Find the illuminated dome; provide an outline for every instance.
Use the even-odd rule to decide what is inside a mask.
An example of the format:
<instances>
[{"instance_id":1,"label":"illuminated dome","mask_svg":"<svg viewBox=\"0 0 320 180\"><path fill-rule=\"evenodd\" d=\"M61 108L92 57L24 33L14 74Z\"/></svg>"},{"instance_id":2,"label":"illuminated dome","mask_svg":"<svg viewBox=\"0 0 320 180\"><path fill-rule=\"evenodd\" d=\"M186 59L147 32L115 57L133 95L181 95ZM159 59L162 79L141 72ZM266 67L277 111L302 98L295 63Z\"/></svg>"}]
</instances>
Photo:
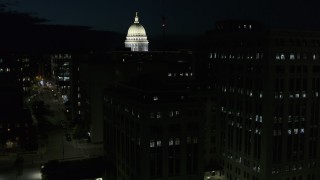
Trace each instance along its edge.
<instances>
[{"instance_id":1,"label":"illuminated dome","mask_svg":"<svg viewBox=\"0 0 320 180\"><path fill-rule=\"evenodd\" d=\"M148 46L149 42L148 42L146 33L145 29L139 22L138 13L136 13L134 24L133 24L129 27L125 43L125 47L132 49L130 50L133 51L148 51Z\"/></svg>"}]
</instances>

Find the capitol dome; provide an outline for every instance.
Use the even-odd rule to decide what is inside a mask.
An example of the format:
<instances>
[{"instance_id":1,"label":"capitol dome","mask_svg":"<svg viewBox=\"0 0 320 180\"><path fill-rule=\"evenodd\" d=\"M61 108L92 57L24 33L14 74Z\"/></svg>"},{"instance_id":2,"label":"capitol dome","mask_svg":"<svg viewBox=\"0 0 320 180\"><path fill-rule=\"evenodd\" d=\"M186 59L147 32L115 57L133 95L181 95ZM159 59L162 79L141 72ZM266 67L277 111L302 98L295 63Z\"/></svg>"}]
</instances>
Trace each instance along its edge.
<instances>
[{"instance_id":1,"label":"capitol dome","mask_svg":"<svg viewBox=\"0 0 320 180\"><path fill-rule=\"evenodd\" d=\"M146 36L146 32L144 28L141 24L137 23L133 23L135 24L132 24L129 28L127 35L127 37L143 36Z\"/></svg>"},{"instance_id":2,"label":"capitol dome","mask_svg":"<svg viewBox=\"0 0 320 180\"><path fill-rule=\"evenodd\" d=\"M133 51L148 51L148 46L149 42L148 42L146 33L145 29L139 22L138 13L136 13L134 24L133 24L129 27L125 43L125 47L132 49L130 50Z\"/></svg>"}]
</instances>

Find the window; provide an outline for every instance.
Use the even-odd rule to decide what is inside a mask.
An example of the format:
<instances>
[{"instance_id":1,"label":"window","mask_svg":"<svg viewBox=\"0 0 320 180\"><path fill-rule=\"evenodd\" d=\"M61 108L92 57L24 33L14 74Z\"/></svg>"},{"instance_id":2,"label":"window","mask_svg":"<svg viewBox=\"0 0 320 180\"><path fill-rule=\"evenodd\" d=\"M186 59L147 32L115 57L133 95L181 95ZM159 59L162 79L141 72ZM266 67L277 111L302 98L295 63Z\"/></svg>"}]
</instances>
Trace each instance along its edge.
<instances>
[{"instance_id":1,"label":"window","mask_svg":"<svg viewBox=\"0 0 320 180\"><path fill-rule=\"evenodd\" d=\"M168 144L170 145L168 146L173 146L174 144L174 142L172 138L170 138Z\"/></svg>"},{"instance_id":2,"label":"window","mask_svg":"<svg viewBox=\"0 0 320 180\"><path fill-rule=\"evenodd\" d=\"M294 60L295 59L295 55L294 54L290 54L290 60Z\"/></svg>"},{"instance_id":3,"label":"window","mask_svg":"<svg viewBox=\"0 0 320 180\"><path fill-rule=\"evenodd\" d=\"M180 145L180 139L179 138L175 138L175 145Z\"/></svg>"},{"instance_id":4,"label":"window","mask_svg":"<svg viewBox=\"0 0 320 180\"><path fill-rule=\"evenodd\" d=\"M154 140L150 140L150 146L151 148L155 147L155 143Z\"/></svg>"},{"instance_id":5,"label":"window","mask_svg":"<svg viewBox=\"0 0 320 180\"><path fill-rule=\"evenodd\" d=\"M174 116L174 112L172 111L169 112L169 117L173 117Z\"/></svg>"},{"instance_id":6,"label":"window","mask_svg":"<svg viewBox=\"0 0 320 180\"><path fill-rule=\"evenodd\" d=\"M157 119L158 119L162 117L161 112L157 112L157 117L156 115Z\"/></svg>"}]
</instances>

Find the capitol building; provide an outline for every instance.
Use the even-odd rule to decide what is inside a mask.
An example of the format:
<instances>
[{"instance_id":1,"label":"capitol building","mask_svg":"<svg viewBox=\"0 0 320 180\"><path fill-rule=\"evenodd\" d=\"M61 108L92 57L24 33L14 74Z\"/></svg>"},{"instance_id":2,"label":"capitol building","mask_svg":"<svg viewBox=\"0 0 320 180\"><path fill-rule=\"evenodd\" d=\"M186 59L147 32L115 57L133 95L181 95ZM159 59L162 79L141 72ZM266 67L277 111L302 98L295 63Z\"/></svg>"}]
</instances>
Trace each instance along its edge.
<instances>
[{"instance_id":1,"label":"capitol building","mask_svg":"<svg viewBox=\"0 0 320 180\"><path fill-rule=\"evenodd\" d=\"M149 42L148 42L146 33L145 29L139 22L138 13L136 13L135 20L133 24L129 27L125 42L125 47L131 49L131 51L148 51L148 46Z\"/></svg>"}]
</instances>

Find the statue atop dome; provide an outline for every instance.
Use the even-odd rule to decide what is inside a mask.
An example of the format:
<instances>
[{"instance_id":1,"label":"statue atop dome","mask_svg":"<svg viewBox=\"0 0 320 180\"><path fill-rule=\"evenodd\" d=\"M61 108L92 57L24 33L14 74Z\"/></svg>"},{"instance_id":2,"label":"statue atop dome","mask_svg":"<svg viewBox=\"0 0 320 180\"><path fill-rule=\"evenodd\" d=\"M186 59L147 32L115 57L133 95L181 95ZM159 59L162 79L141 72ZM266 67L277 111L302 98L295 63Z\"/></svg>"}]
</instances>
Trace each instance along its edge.
<instances>
[{"instance_id":1,"label":"statue atop dome","mask_svg":"<svg viewBox=\"0 0 320 180\"><path fill-rule=\"evenodd\" d=\"M139 22L138 12L136 12L136 14L134 24L133 24L129 27L125 42L125 47L131 49L131 51L148 51L148 47L149 41L148 43L146 32L144 28Z\"/></svg>"},{"instance_id":2,"label":"statue atop dome","mask_svg":"<svg viewBox=\"0 0 320 180\"><path fill-rule=\"evenodd\" d=\"M139 23L138 12L136 12L135 20L134 23Z\"/></svg>"}]
</instances>

